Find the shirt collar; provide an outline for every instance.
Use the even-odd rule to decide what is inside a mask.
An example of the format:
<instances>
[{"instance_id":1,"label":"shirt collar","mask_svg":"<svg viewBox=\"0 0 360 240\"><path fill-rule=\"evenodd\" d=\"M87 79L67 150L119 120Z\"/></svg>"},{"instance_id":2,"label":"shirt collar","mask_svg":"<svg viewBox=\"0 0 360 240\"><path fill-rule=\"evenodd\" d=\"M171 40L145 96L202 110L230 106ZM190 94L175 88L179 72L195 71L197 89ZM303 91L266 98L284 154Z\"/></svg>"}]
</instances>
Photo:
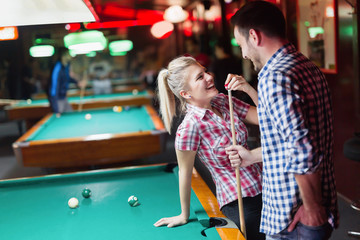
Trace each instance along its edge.
<instances>
[{"instance_id":1,"label":"shirt collar","mask_svg":"<svg viewBox=\"0 0 360 240\"><path fill-rule=\"evenodd\" d=\"M205 108L198 107L194 105L187 103L186 106L186 111L187 113L191 113L197 116L201 119L206 115L206 113L210 111L209 109L205 109ZM217 100L221 94L219 94L211 100L211 104L213 107L217 107L217 103L216 105Z\"/></svg>"},{"instance_id":2,"label":"shirt collar","mask_svg":"<svg viewBox=\"0 0 360 240\"><path fill-rule=\"evenodd\" d=\"M260 80L267 72L267 70L272 68L283 56L296 51L296 50L295 46L291 43L287 43L276 51L264 66L261 70L258 75Z\"/></svg>"},{"instance_id":3,"label":"shirt collar","mask_svg":"<svg viewBox=\"0 0 360 240\"><path fill-rule=\"evenodd\" d=\"M208 110L208 109L203 108L187 103L186 106L186 112L189 113L193 114L193 115L197 116L202 119L205 115Z\"/></svg>"}]
</instances>

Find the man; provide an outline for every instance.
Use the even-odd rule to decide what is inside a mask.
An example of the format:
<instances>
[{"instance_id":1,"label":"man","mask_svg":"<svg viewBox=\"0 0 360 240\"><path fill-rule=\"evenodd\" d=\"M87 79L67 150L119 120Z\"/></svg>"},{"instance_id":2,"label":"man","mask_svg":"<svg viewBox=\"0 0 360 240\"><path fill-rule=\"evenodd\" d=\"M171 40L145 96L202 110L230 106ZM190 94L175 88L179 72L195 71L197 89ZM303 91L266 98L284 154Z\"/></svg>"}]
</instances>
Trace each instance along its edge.
<instances>
[{"instance_id":1,"label":"man","mask_svg":"<svg viewBox=\"0 0 360 240\"><path fill-rule=\"evenodd\" d=\"M69 112L73 110L67 99L67 92L69 83L72 82L76 83L79 87L83 87L87 83L84 81L78 81L73 78L74 74L71 72L71 68L70 63L72 58L67 49L65 48L59 48L58 53L59 58L54 67L52 71L51 78L48 91L48 96L51 108L54 113L59 114L65 112Z\"/></svg>"},{"instance_id":2,"label":"man","mask_svg":"<svg viewBox=\"0 0 360 240\"><path fill-rule=\"evenodd\" d=\"M95 61L90 64L89 69L89 74L93 84L94 95L105 94L111 94L112 92L112 84L110 78L110 76L112 69L111 65L107 60L103 59L101 55L97 55Z\"/></svg>"},{"instance_id":3,"label":"man","mask_svg":"<svg viewBox=\"0 0 360 240\"><path fill-rule=\"evenodd\" d=\"M333 123L330 93L324 75L313 63L300 53L296 51L294 46L286 40L286 26L283 14L275 5L264 1L255 1L247 4L234 15L231 20L234 25L234 34L237 41L242 50L243 58L252 60L255 70L260 71L258 75L258 113L261 136L261 148L248 151L240 146L228 147L227 151L233 166L246 166L255 162L263 161L263 205L260 231L265 233L268 239L328 239L332 231L338 224L338 213L333 161Z\"/></svg>"}]
</instances>

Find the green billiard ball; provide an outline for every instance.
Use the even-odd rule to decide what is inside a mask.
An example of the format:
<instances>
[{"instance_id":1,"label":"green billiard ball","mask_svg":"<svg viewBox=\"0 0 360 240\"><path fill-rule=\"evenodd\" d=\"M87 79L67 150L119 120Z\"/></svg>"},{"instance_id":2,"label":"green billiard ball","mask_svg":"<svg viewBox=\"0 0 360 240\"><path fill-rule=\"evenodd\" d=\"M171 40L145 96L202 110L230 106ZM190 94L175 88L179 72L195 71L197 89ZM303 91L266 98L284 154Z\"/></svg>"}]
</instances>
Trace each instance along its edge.
<instances>
[{"instance_id":1,"label":"green billiard ball","mask_svg":"<svg viewBox=\"0 0 360 240\"><path fill-rule=\"evenodd\" d=\"M138 198L134 196L130 196L128 199L128 202L130 206L134 207L139 205L139 203Z\"/></svg>"},{"instance_id":2,"label":"green billiard ball","mask_svg":"<svg viewBox=\"0 0 360 240\"><path fill-rule=\"evenodd\" d=\"M83 188L82 195L84 198L89 198L91 195L91 190L87 188L85 188L84 190Z\"/></svg>"}]
</instances>

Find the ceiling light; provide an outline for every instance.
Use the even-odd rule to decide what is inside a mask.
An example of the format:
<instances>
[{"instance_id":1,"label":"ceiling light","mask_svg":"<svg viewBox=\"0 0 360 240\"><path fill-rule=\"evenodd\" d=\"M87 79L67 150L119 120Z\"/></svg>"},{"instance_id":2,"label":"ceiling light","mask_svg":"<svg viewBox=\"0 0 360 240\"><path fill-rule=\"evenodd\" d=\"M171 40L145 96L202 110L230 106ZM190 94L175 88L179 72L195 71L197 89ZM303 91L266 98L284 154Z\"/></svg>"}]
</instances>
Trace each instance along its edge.
<instances>
[{"instance_id":1,"label":"ceiling light","mask_svg":"<svg viewBox=\"0 0 360 240\"><path fill-rule=\"evenodd\" d=\"M39 46L34 46L30 47L29 52L32 57L49 57L53 55L55 51L54 47L50 45L37 45Z\"/></svg>"},{"instance_id":2,"label":"ceiling light","mask_svg":"<svg viewBox=\"0 0 360 240\"><path fill-rule=\"evenodd\" d=\"M167 21L156 22L151 28L150 31L154 37L158 38L159 39L164 39L170 36L174 29L174 25L171 23Z\"/></svg>"},{"instance_id":3,"label":"ceiling light","mask_svg":"<svg viewBox=\"0 0 360 240\"><path fill-rule=\"evenodd\" d=\"M178 5L174 5L166 9L164 15L164 19L172 23L177 23L182 22L187 19L188 15L189 14L185 11L184 11L182 7Z\"/></svg>"},{"instance_id":4,"label":"ceiling light","mask_svg":"<svg viewBox=\"0 0 360 240\"><path fill-rule=\"evenodd\" d=\"M17 27L0 27L0 41L7 40L14 40L18 39L18 31Z\"/></svg>"},{"instance_id":5,"label":"ceiling light","mask_svg":"<svg viewBox=\"0 0 360 240\"><path fill-rule=\"evenodd\" d=\"M1 7L0 10L0 26L11 26L34 25L49 24L81 22L89 22L98 21L99 19L92 6L89 0L17 0L0 0Z\"/></svg>"},{"instance_id":6,"label":"ceiling light","mask_svg":"<svg viewBox=\"0 0 360 240\"><path fill-rule=\"evenodd\" d=\"M88 31L71 33L67 34L64 38L64 45L75 54L84 54L88 53L92 51L101 51L106 48L107 44L107 40L103 34L102 32L94 30L90 31Z\"/></svg>"},{"instance_id":7,"label":"ceiling light","mask_svg":"<svg viewBox=\"0 0 360 240\"><path fill-rule=\"evenodd\" d=\"M113 41L109 44L109 48L110 52L114 52L112 53L119 52L125 52L129 51L133 49L133 42L129 40L119 40L117 41Z\"/></svg>"}]
</instances>

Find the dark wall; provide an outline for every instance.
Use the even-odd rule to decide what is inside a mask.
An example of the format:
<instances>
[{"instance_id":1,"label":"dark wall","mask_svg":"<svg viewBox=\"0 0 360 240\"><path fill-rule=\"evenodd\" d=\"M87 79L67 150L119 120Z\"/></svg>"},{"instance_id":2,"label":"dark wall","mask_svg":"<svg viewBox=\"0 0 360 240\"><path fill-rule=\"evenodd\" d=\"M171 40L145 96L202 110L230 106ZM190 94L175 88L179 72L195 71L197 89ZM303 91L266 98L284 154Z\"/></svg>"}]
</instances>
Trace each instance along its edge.
<instances>
[{"instance_id":1,"label":"dark wall","mask_svg":"<svg viewBox=\"0 0 360 240\"><path fill-rule=\"evenodd\" d=\"M337 183L337 187L339 192L352 200L360 198L360 162L353 161L346 158L343 153L343 146L345 141L353 137L354 132L360 131L360 120L356 106L359 99L359 89L355 87L359 85L359 67L358 63L359 53L359 45L356 34L358 27L356 23L359 16L355 14L354 9L344 0L338 0L337 4L338 8L338 26L337 30L338 34L338 49L337 53L338 73L334 75L327 75L333 98L334 114L334 120L335 132L334 130L335 146L334 150L335 158L335 170Z\"/></svg>"},{"instance_id":2,"label":"dark wall","mask_svg":"<svg viewBox=\"0 0 360 240\"><path fill-rule=\"evenodd\" d=\"M353 137L354 132L360 131L360 121L356 106L359 99L359 90L357 86L359 85L359 66L357 58L359 57L359 46L354 35L356 32L356 20L358 17L354 12L352 7L344 0L335 0L337 13L336 29L333 29L337 35L337 74L325 74L329 84L332 95L334 119L334 150L335 172L338 192L352 200L360 199L360 163L347 159L343 153L343 146L345 141ZM288 39L295 44L297 44L297 35L296 0L286 0L286 13L288 24Z\"/></svg>"}]
</instances>

